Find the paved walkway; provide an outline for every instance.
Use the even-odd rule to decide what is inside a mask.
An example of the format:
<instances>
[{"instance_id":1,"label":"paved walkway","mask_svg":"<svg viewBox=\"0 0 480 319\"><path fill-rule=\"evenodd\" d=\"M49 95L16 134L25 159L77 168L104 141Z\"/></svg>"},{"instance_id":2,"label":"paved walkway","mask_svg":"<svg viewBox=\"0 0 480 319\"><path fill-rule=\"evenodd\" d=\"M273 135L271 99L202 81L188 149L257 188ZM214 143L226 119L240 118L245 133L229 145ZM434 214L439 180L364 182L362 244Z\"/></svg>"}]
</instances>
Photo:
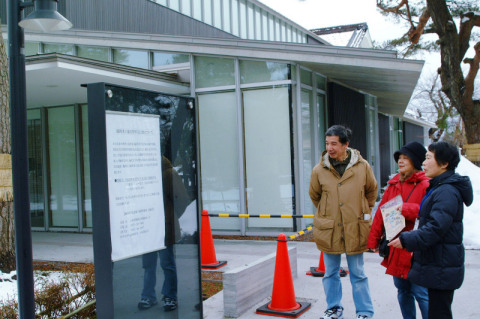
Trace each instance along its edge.
<instances>
[{"instance_id":1,"label":"paved walkway","mask_svg":"<svg viewBox=\"0 0 480 319\"><path fill-rule=\"evenodd\" d=\"M51 233L33 232L33 255L35 260L44 260L78 262L93 262L92 234ZM298 277L294 282L296 299L300 301L309 301L312 305L311 309L304 313L300 318L305 319L318 319L326 307L321 278L310 277L305 274L311 266L317 267L319 262L319 253L313 243L305 242L288 242L289 247L294 244L297 248ZM369 279L370 288L375 310L375 319L402 319L396 297L396 292L391 276L385 275L385 269L379 265L380 259L377 254L365 253L365 269ZM468 250L466 254L466 277L463 285L455 294L453 308L455 318L480 318L480 305L477 301L480 284L480 250ZM276 251L276 241L254 241L214 240L217 260L227 260L228 264L220 270L226 271L252 262L259 258ZM204 302L204 319L223 319L223 293L221 292ZM348 276L341 279L343 286L343 301L345 309L345 319L355 318L355 314L350 282ZM255 314L255 309L269 301L265 298L238 319L265 319L270 317ZM341 266L346 266L346 262L343 258Z\"/></svg>"}]
</instances>

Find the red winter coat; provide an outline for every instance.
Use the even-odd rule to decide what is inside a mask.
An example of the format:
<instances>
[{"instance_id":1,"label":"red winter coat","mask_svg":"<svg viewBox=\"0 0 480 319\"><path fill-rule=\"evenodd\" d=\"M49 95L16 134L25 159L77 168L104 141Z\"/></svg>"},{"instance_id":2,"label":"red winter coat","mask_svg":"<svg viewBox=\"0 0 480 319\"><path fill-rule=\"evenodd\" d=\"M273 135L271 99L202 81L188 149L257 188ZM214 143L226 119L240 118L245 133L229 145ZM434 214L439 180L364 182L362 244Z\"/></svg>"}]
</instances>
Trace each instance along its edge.
<instances>
[{"instance_id":1,"label":"red winter coat","mask_svg":"<svg viewBox=\"0 0 480 319\"><path fill-rule=\"evenodd\" d=\"M413 229L415 221L418 216L421 201L426 192L426 189L429 185L429 178L425 176L424 171L414 173L406 181L400 182L398 173L391 179L379 205L373 221L367 244L367 248L373 249L377 248L381 237L384 231L383 219L380 208L383 204L400 194L404 202L402 206L402 214L405 218L405 227L401 232L409 231ZM390 251L389 256L380 263L387 268L386 273L401 278L406 278L411 267L411 263L412 253L404 249L399 249L390 247Z\"/></svg>"}]
</instances>

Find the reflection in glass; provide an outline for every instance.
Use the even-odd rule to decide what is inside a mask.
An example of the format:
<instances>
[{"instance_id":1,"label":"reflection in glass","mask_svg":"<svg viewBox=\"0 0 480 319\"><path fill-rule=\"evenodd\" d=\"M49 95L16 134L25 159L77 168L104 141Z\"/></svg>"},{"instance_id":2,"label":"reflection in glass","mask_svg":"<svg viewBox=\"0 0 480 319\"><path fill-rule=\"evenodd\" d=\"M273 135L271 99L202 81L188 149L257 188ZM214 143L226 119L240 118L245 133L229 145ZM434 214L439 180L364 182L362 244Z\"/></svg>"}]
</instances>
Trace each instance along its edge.
<instances>
[{"instance_id":1,"label":"reflection in glass","mask_svg":"<svg viewBox=\"0 0 480 319\"><path fill-rule=\"evenodd\" d=\"M185 63L189 62L189 55L187 54L179 54L163 52L153 52L153 66L171 65L172 64Z\"/></svg>"},{"instance_id":2,"label":"reflection in glass","mask_svg":"<svg viewBox=\"0 0 480 319\"><path fill-rule=\"evenodd\" d=\"M81 148L83 156L83 161L79 164L83 165L82 188L83 207L84 211L82 213L83 225L87 228L92 228L92 217L91 194L90 169L89 137L88 120L88 110L87 105L81 105L81 126L80 124L82 140L81 141L82 143Z\"/></svg>"},{"instance_id":3,"label":"reflection in glass","mask_svg":"<svg viewBox=\"0 0 480 319\"><path fill-rule=\"evenodd\" d=\"M165 249L115 262L113 266L113 283L115 319L132 318L177 318L201 318L202 308L200 278L198 224L197 214L196 149L195 109L189 106L189 102L193 103L194 99L110 86L105 89L111 89L114 95L106 100L106 109L114 111L160 115L160 137L161 143L163 192L166 226ZM148 309L143 309L141 298L151 298L158 302ZM163 297L174 298L176 293L178 307L173 309L171 300L166 300L171 307L164 308Z\"/></svg>"},{"instance_id":4,"label":"reflection in glass","mask_svg":"<svg viewBox=\"0 0 480 319\"><path fill-rule=\"evenodd\" d=\"M265 61L240 60L240 78L242 84L249 83L263 82L276 81L288 80L289 70L289 65L285 63L281 63Z\"/></svg>"},{"instance_id":5,"label":"reflection in glass","mask_svg":"<svg viewBox=\"0 0 480 319\"><path fill-rule=\"evenodd\" d=\"M27 41L26 43L25 41L25 56L27 56L36 55L40 53L39 42L31 42ZM6 44L7 46L7 43Z\"/></svg>"},{"instance_id":6,"label":"reflection in glass","mask_svg":"<svg viewBox=\"0 0 480 319\"><path fill-rule=\"evenodd\" d=\"M45 43L44 46L44 53L59 53L69 55L74 55L74 46L70 44L51 44Z\"/></svg>"},{"instance_id":7,"label":"reflection in glass","mask_svg":"<svg viewBox=\"0 0 480 319\"><path fill-rule=\"evenodd\" d=\"M301 68L300 71L301 83L304 84L311 86L312 86L312 72L309 71Z\"/></svg>"},{"instance_id":8,"label":"reflection in glass","mask_svg":"<svg viewBox=\"0 0 480 319\"><path fill-rule=\"evenodd\" d=\"M40 114L40 110L28 110L27 115L28 162L29 193L30 201L31 223L32 227L44 227L44 212L45 214L44 199L43 175L42 166L43 162L42 157L42 143L41 139L42 135L42 128Z\"/></svg>"},{"instance_id":9,"label":"reflection in glass","mask_svg":"<svg viewBox=\"0 0 480 319\"><path fill-rule=\"evenodd\" d=\"M78 46L77 49L77 55L80 57L92 59L107 62L109 61L109 49L104 47L94 47L82 46Z\"/></svg>"},{"instance_id":10,"label":"reflection in glass","mask_svg":"<svg viewBox=\"0 0 480 319\"><path fill-rule=\"evenodd\" d=\"M49 203L50 213L50 225L53 227L78 227L77 185L76 166L75 135L74 112L73 106L64 107L50 108L47 110L48 128L48 152L50 179L50 199Z\"/></svg>"},{"instance_id":11,"label":"reflection in glass","mask_svg":"<svg viewBox=\"0 0 480 319\"><path fill-rule=\"evenodd\" d=\"M113 62L116 63L129 66L148 69L148 52L146 51L135 50L119 49L113 49Z\"/></svg>"},{"instance_id":12,"label":"reflection in glass","mask_svg":"<svg viewBox=\"0 0 480 319\"><path fill-rule=\"evenodd\" d=\"M196 71L195 73L196 87L199 88L231 85L235 85L235 68L233 59L212 57L201 57L195 56L195 67Z\"/></svg>"}]
</instances>

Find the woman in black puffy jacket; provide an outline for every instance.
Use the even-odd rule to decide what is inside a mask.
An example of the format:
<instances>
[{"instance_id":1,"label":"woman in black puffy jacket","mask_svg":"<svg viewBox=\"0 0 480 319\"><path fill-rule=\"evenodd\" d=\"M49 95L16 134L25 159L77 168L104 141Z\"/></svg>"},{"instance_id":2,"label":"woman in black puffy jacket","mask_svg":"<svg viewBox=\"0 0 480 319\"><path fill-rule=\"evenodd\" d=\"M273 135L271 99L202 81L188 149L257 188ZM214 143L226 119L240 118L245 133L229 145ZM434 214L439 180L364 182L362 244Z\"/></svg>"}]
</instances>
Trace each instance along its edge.
<instances>
[{"instance_id":1,"label":"woman in black puffy jacket","mask_svg":"<svg viewBox=\"0 0 480 319\"><path fill-rule=\"evenodd\" d=\"M459 288L463 282L465 269L464 264L465 255L463 243L463 225L464 203L468 206L473 202L473 189L469 178L455 173L455 169L460 161L459 153L457 147L446 142L439 142L429 145L426 159L423 163L425 174L432 179L420 206L418 229L403 233L388 245L398 248L404 248L414 253L412 265L408 277L412 282L428 288L429 296L429 319L452 319L451 305L453 300L454 290Z\"/></svg>"}]
</instances>

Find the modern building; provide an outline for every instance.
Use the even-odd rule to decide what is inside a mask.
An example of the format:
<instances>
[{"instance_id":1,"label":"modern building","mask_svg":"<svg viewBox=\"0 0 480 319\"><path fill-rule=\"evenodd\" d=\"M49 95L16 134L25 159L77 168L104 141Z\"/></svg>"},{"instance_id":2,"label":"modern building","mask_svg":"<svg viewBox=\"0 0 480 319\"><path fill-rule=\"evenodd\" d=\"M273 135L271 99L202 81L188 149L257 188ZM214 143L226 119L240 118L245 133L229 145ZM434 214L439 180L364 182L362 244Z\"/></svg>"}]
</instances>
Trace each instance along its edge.
<instances>
[{"instance_id":1,"label":"modern building","mask_svg":"<svg viewBox=\"0 0 480 319\"><path fill-rule=\"evenodd\" d=\"M59 12L74 24L71 30L52 33L25 32L29 149L29 166L32 224L33 230L91 232L92 228L86 89L81 84L103 82L166 93L195 97L198 117L199 155L199 207L212 213L287 214L312 214L314 210L308 195L310 173L324 147L324 131L332 124L345 124L354 130L351 147L358 148L372 166L378 179L386 173L381 170L383 160L388 161L391 174L394 169L391 163L392 152L400 145L405 134L402 127L403 115L423 66L423 61L398 59L395 52L351 46L336 46L255 0L83 0L58 0ZM282 231L299 231L312 221L307 219L264 219L210 218L214 233L259 234ZM0 17L3 24L6 20L6 0L0 0ZM381 146L380 141L388 142L388 152ZM6 26L2 25L3 37L7 39ZM384 130L387 121L388 135Z\"/></svg>"}]
</instances>

